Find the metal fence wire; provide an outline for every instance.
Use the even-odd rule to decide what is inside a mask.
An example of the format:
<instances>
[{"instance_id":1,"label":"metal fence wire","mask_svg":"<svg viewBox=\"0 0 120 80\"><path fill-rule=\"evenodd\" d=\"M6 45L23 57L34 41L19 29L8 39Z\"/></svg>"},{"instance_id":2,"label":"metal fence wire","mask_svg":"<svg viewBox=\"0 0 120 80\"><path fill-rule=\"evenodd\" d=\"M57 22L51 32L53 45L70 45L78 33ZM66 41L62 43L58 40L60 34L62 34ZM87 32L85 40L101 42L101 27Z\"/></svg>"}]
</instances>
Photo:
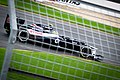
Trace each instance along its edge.
<instances>
[{"instance_id":1,"label":"metal fence wire","mask_svg":"<svg viewBox=\"0 0 120 80\"><path fill-rule=\"evenodd\" d=\"M15 46L13 50L12 48L12 55L8 72L7 77L8 80L41 80L39 79L48 80L54 79L61 80L120 80L120 28L117 28L113 26L105 24L104 22L104 18L98 18L100 17L96 14L90 15L91 10L84 9L89 12L90 13L75 12L74 11L75 7L67 6L63 4L65 3L60 2L48 1L38 2L35 0L13 0L15 4L15 10L17 26L17 36L15 44L10 44ZM10 13L5 13L5 23L4 27L6 32L2 33L5 35L9 35L12 31L11 32L10 22L11 18L9 14ZM77 15L78 14L83 15L87 15L88 17L95 18L96 20L95 21L91 20L86 17ZM115 23L120 24L117 20L115 21L117 22L112 21L108 17L110 24ZM76 10L85 10L82 8L76 8ZM97 18L98 19L101 19L101 22L97 22ZM6 50L6 54L10 52L9 51L7 52ZM116 19L116 17L112 17L114 18ZM11 36L13 35L15 34L11 34ZM8 47L10 47L9 44Z\"/></svg>"}]
</instances>

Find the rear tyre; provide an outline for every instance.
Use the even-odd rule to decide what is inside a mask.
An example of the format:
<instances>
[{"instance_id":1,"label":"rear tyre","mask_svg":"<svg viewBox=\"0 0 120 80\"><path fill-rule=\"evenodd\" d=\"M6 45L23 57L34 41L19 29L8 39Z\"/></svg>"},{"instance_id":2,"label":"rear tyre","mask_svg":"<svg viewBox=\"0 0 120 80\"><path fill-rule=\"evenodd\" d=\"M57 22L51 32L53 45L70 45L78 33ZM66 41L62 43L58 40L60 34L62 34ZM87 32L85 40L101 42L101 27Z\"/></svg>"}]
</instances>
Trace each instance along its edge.
<instances>
[{"instance_id":1,"label":"rear tyre","mask_svg":"<svg viewBox=\"0 0 120 80\"><path fill-rule=\"evenodd\" d=\"M55 40L55 44L59 44L60 40L58 38L56 39Z\"/></svg>"},{"instance_id":2,"label":"rear tyre","mask_svg":"<svg viewBox=\"0 0 120 80\"><path fill-rule=\"evenodd\" d=\"M29 35L28 31L24 30L20 30L18 34L18 38L21 42L25 42L29 39Z\"/></svg>"}]
</instances>

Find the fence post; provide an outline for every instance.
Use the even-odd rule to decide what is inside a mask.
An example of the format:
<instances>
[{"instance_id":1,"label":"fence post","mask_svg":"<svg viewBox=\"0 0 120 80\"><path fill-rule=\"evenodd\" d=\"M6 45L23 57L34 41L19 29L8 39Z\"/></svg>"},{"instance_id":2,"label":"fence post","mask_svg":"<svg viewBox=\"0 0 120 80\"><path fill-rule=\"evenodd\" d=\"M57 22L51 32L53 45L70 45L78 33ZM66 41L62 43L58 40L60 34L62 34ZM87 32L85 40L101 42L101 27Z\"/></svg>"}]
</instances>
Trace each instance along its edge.
<instances>
[{"instance_id":1,"label":"fence post","mask_svg":"<svg viewBox=\"0 0 120 80\"><path fill-rule=\"evenodd\" d=\"M7 46L5 55L4 60L2 67L1 73L0 76L0 80L6 80L8 71L9 68L12 55L12 51L14 47L14 43L16 42L17 28L16 18L16 14L14 0L8 0L8 7L9 11L10 21L11 32L9 37L8 44Z\"/></svg>"}]
</instances>

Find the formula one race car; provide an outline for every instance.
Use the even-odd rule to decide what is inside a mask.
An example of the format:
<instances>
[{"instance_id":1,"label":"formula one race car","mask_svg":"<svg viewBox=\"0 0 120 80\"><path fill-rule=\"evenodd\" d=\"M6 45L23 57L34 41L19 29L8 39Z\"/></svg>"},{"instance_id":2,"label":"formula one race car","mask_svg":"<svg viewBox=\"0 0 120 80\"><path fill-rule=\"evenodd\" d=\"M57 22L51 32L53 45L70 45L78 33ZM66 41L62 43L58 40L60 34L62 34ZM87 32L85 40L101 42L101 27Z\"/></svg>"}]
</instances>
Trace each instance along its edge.
<instances>
[{"instance_id":1,"label":"formula one race car","mask_svg":"<svg viewBox=\"0 0 120 80\"><path fill-rule=\"evenodd\" d=\"M55 45L58 45L60 40L62 39L58 34L56 31L55 32L51 26L44 25L42 24L30 24L32 25L23 26L19 27L18 37L20 41L25 42L23 41L32 40L38 42L38 41L41 42L47 43Z\"/></svg>"},{"instance_id":2,"label":"formula one race car","mask_svg":"<svg viewBox=\"0 0 120 80\"><path fill-rule=\"evenodd\" d=\"M69 37L61 36L54 30L52 25L36 24L25 25L27 26L21 25L24 24L25 20L18 18L17 19L18 35L17 34L18 39L22 42L25 42L29 40L31 41L38 42L45 44L46 44L57 47L66 49L67 50L68 50L78 53L83 57L85 58L89 58L95 60L100 61L104 58L102 57L104 56L98 55L96 53L97 48L94 47L86 44L85 42L81 42L75 39L70 39ZM8 14L4 25L4 27L5 29L8 34L10 33L10 26L9 21L9 17Z\"/></svg>"}]
</instances>

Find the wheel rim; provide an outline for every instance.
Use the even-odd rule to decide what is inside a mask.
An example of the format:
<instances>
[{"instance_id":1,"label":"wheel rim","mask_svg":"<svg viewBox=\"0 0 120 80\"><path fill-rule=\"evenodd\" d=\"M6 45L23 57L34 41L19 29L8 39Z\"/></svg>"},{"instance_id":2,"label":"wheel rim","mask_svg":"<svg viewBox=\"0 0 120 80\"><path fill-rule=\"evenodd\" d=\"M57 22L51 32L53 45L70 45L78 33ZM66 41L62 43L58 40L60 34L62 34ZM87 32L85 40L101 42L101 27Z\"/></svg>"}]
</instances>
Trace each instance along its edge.
<instances>
[{"instance_id":1,"label":"wheel rim","mask_svg":"<svg viewBox=\"0 0 120 80\"><path fill-rule=\"evenodd\" d=\"M28 31L24 30L20 30L19 34L18 35L19 40L22 41L27 41L29 39L29 35Z\"/></svg>"},{"instance_id":2,"label":"wheel rim","mask_svg":"<svg viewBox=\"0 0 120 80\"><path fill-rule=\"evenodd\" d=\"M59 39L55 39L55 42L56 44L59 43L60 40Z\"/></svg>"}]
</instances>

